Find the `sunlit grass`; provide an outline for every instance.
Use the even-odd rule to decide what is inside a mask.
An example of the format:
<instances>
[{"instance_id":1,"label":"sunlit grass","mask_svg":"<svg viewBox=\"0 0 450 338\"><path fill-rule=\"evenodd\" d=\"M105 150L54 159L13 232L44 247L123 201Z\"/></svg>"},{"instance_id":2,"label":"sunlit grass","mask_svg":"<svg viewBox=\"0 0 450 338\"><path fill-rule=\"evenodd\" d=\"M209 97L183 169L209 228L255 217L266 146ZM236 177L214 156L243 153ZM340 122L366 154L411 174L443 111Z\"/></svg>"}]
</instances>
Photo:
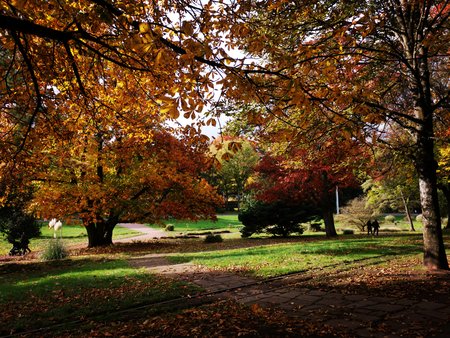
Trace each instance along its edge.
<instances>
[{"instance_id":1,"label":"sunlit grass","mask_svg":"<svg viewBox=\"0 0 450 338\"><path fill-rule=\"evenodd\" d=\"M218 214L217 217L217 221L209 220L189 221L191 220L169 220L164 222L163 229L166 224L173 224L175 232L193 232L213 230L215 231L220 230L226 230L236 232L242 227L242 223L238 219L238 214ZM150 225L151 227L161 229L161 225L153 224L155 225Z\"/></svg>"},{"instance_id":2,"label":"sunlit grass","mask_svg":"<svg viewBox=\"0 0 450 338\"><path fill-rule=\"evenodd\" d=\"M311 269L320 269L330 265L351 263L359 260L378 257L387 257L397 255L413 255L421 252L422 246L422 235L402 235L404 236L370 237L342 237L336 240L322 240L265 246L215 252L191 253L170 257L173 262L189 262L215 269L241 270L256 276L267 277Z\"/></svg>"},{"instance_id":3,"label":"sunlit grass","mask_svg":"<svg viewBox=\"0 0 450 338\"><path fill-rule=\"evenodd\" d=\"M85 227L81 225L65 225L64 223L62 230L62 239L66 245L86 244L87 246L88 240L87 233ZM53 240L54 233L52 229L48 229L48 222L43 222L41 228L41 235L36 238L31 238L29 247L33 251L42 251L47 247L48 241ZM113 234L113 240L123 238L136 236L142 234L139 232L119 226L115 227ZM7 255L12 246L4 237L0 235L0 255Z\"/></svg>"}]
</instances>

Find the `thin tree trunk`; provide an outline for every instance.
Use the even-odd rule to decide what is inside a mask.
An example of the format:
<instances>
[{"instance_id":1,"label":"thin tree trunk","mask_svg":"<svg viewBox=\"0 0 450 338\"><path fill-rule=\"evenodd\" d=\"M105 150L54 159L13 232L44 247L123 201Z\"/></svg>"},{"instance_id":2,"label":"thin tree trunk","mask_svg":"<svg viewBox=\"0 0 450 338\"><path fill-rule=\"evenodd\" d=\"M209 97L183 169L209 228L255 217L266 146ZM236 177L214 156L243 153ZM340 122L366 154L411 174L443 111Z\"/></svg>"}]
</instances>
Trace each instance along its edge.
<instances>
[{"instance_id":1,"label":"thin tree trunk","mask_svg":"<svg viewBox=\"0 0 450 338\"><path fill-rule=\"evenodd\" d=\"M450 190L447 182L447 185L441 184L440 183L439 188L443 193L446 200L447 208L447 222L445 226L445 229L450 229Z\"/></svg>"},{"instance_id":2,"label":"thin tree trunk","mask_svg":"<svg viewBox=\"0 0 450 338\"><path fill-rule=\"evenodd\" d=\"M402 201L404 205L405 211L408 221L410 225L410 231L412 231L414 232L415 230L412 218L410 212L409 206L408 205L408 201L405 199L402 188L401 190L400 188L400 193ZM408 199L409 201L409 198Z\"/></svg>"}]
</instances>

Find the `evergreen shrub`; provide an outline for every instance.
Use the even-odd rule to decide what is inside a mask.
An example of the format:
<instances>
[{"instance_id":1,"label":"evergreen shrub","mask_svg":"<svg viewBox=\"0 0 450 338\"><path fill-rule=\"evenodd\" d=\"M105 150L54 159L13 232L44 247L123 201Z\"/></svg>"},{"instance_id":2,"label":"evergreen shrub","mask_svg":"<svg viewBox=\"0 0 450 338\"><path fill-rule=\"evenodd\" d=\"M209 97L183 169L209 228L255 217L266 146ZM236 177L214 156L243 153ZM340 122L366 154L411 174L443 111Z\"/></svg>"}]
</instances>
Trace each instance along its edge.
<instances>
[{"instance_id":1,"label":"evergreen shrub","mask_svg":"<svg viewBox=\"0 0 450 338\"><path fill-rule=\"evenodd\" d=\"M211 233L206 236L204 242L207 243L218 243L223 242L223 237L222 239L221 235L215 235Z\"/></svg>"},{"instance_id":2,"label":"evergreen shrub","mask_svg":"<svg viewBox=\"0 0 450 338\"><path fill-rule=\"evenodd\" d=\"M241 209L238 217L244 226L241 230L242 237L249 237L253 234L264 233L268 233L272 235L286 237L294 233L302 234L304 230L301 224L317 220L320 213L314 206L308 204L300 205L287 205L281 202L267 203L259 201L252 201Z\"/></svg>"}]
</instances>

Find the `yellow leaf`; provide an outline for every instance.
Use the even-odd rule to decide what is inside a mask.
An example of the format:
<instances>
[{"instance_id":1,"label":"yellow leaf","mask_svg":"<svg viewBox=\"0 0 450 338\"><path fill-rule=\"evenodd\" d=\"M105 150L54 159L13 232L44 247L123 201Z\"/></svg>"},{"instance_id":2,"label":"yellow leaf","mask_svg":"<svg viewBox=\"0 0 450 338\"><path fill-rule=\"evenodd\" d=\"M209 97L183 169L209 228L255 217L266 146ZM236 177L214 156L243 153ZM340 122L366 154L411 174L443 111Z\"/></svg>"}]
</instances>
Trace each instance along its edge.
<instances>
[{"instance_id":1,"label":"yellow leaf","mask_svg":"<svg viewBox=\"0 0 450 338\"><path fill-rule=\"evenodd\" d=\"M156 58L155 59L155 64L159 65L161 61L163 53L163 51L164 50L160 49L157 54Z\"/></svg>"},{"instance_id":2,"label":"yellow leaf","mask_svg":"<svg viewBox=\"0 0 450 338\"><path fill-rule=\"evenodd\" d=\"M139 26L139 32L142 33L146 33L150 31L150 25L147 23L140 23Z\"/></svg>"}]
</instances>

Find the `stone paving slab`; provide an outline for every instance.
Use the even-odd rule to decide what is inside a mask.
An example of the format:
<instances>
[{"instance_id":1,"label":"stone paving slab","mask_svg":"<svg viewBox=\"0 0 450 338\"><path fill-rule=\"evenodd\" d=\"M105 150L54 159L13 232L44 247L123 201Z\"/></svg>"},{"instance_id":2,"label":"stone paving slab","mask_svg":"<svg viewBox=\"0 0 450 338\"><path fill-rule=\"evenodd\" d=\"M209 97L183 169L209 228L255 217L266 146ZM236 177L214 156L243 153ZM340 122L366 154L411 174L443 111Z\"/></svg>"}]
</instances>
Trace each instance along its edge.
<instances>
[{"instance_id":1,"label":"stone paving slab","mask_svg":"<svg viewBox=\"0 0 450 338\"><path fill-rule=\"evenodd\" d=\"M285 285L279 280L262 283L255 279L230 273L210 272L204 271L192 264L170 264L167 258L154 255L133 260L132 265L148 267L152 272L171 276L197 284L208 292L216 292L215 297L222 299L233 299L247 305L258 304L259 306L274 307L286 311L287 316L317 321L324 325L339 328L344 328L356 337L398 337L403 336L402 332L411 332L411 328L417 328L418 336L434 327L442 327L446 336L450 337L450 326L445 325L450 322L450 306L436 302L431 302L365 295L344 294L304 288L291 285Z\"/></svg>"}]
</instances>

